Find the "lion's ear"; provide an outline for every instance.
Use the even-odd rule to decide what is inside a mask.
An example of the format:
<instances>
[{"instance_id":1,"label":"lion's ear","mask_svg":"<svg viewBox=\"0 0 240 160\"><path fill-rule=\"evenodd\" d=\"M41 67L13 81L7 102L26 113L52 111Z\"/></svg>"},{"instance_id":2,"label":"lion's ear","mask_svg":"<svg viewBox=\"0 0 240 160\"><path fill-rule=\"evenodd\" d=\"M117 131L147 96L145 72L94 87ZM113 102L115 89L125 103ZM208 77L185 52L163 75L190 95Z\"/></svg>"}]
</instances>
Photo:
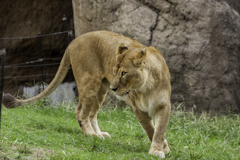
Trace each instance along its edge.
<instances>
[{"instance_id":1,"label":"lion's ear","mask_svg":"<svg viewBox=\"0 0 240 160\"><path fill-rule=\"evenodd\" d=\"M133 60L133 64L137 67L140 67L144 62L146 58L147 54L147 49L145 48L139 53L138 53L135 60Z\"/></svg>"},{"instance_id":2,"label":"lion's ear","mask_svg":"<svg viewBox=\"0 0 240 160\"><path fill-rule=\"evenodd\" d=\"M125 50L128 50L127 46L123 43L122 44L121 43L117 49L117 51L116 51L118 55L122 54Z\"/></svg>"}]
</instances>

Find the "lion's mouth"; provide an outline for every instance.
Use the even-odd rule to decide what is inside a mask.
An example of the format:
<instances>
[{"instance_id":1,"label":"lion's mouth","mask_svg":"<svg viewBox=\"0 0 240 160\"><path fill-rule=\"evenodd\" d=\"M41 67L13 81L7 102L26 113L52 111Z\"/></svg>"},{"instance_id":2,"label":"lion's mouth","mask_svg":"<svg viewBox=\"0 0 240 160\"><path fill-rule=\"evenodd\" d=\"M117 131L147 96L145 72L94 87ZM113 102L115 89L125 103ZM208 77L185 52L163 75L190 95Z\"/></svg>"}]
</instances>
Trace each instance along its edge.
<instances>
[{"instance_id":1,"label":"lion's mouth","mask_svg":"<svg viewBox=\"0 0 240 160\"><path fill-rule=\"evenodd\" d=\"M130 91L131 90L127 91L121 94L117 94L116 92L116 97L120 100L127 100L125 99L131 95L129 95Z\"/></svg>"},{"instance_id":2,"label":"lion's mouth","mask_svg":"<svg viewBox=\"0 0 240 160\"><path fill-rule=\"evenodd\" d=\"M128 96L130 92L130 90L122 93L119 93L115 92L116 95L121 97Z\"/></svg>"},{"instance_id":3,"label":"lion's mouth","mask_svg":"<svg viewBox=\"0 0 240 160\"><path fill-rule=\"evenodd\" d=\"M125 92L125 95L128 95L130 93L130 89L129 91Z\"/></svg>"}]
</instances>

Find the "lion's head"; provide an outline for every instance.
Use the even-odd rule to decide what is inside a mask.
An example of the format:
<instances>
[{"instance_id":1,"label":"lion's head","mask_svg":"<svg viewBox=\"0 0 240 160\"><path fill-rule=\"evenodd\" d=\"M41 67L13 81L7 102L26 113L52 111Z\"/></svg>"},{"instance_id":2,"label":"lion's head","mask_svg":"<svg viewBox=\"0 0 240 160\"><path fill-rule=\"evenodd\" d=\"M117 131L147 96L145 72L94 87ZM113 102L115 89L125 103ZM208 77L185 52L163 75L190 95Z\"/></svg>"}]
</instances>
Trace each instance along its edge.
<instances>
[{"instance_id":1,"label":"lion's head","mask_svg":"<svg viewBox=\"0 0 240 160\"><path fill-rule=\"evenodd\" d=\"M115 92L117 96L124 96L128 95L131 90L139 90L144 85L147 80L148 76L147 72L144 67L147 57L147 48L142 48L128 49L128 48L125 44L121 44L117 49L117 51L116 51L118 55L117 59L117 63L113 69L114 78L111 84L110 88Z\"/></svg>"}]
</instances>

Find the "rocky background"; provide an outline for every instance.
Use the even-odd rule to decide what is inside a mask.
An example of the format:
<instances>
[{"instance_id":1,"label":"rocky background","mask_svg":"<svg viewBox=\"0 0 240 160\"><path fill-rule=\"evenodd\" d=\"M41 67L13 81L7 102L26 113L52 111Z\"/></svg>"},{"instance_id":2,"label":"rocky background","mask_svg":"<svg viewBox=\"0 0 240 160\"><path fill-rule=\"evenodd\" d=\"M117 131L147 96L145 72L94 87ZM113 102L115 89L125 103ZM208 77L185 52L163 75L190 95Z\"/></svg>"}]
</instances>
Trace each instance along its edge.
<instances>
[{"instance_id":1,"label":"rocky background","mask_svg":"<svg viewBox=\"0 0 240 160\"><path fill-rule=\"evenodd\" d=\"M135 39L148 46L156 46L164 56L170 69L172 86L172 104L176 105L181 103L188 108L193 108L197 111L210 111L212 115L225 113L228 111L240 112L240 19L239 15L240 11L240 0L234 0L151 0L73 0L73 4L66 0L62 1L54 0L49 1L45 0L40 1L28 0L23 1L3 0L0 3L0 37L36 36L40 33L45 34L67 30L65 24L62 20L63 13L67 16L69 23L70 29L73 29L73 10L74 12L74 19L75 35L78 36L86 32L97 30L110 30ZM39 43L39 39L19 40L0 40L0 48L7 48L6 65L25 62L40 58ZM62 57L65 49L68 44L68 36L66 34L42 38L43 58L53 58ZM13 78L5 80L4 92L14 93L24 85L32 84L42 81L41 77L29 77L27 78ZM35 68L10 68L5 70L5 77L23 76L29 74L41 74L41 68L33 67ZM51 74L56 72L58 66L47 66L43 68L45 74ZM64 81L74 81L71 71ZM45 76L44 81L48 83L52 80L53 76ZM109 101L113 98L107 97L106 105ZM43 63L55 63L55 61L47 61Z\"/></svg>"},{"instance_id":2,"label":"rocky background","mask_svg":"<svg viewBox=\"0 0 240 160\"><path fill-rule=\"evenodd\" d=\"M180 1L176 0L114 0L110 1L104 0L73 0L74 15L75 35L78 36L86 32L103 29L113 31L131 37L148 46L155 46L164 56L170 69L172 88L172 103L183 103L188 108L193 108L197 111L210 111L212 115L231 111L240 112L240 17L238 13L224 1L218 0L184 0ZM235 7L234 2L239 4L238 0L229 2Z\"/></svg>"}]
</instances>

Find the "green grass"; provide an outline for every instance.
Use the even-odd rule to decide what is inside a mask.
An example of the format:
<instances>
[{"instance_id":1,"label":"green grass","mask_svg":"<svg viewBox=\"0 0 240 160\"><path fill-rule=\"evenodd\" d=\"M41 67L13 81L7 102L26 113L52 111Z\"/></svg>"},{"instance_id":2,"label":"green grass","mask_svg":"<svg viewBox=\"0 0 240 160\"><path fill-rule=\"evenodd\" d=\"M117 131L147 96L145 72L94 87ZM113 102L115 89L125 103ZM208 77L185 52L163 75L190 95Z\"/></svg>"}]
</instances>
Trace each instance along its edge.
<instances>
[{"instance_id":1,"label":"green grass","mask_svg":"<svg viewBox=\"0 0 240 160\"><path fill-rule=\"evenodd\" d=\"M34 104L9 110L4 108L2 111L2 121L0 143L0 159L90 159L102 160L109 159L157 159L156 156L147 155L151 144L130 108L121 109L117 108L105 108L99 111L98 122L101 130L109 133L112 138L107 138L103 140L93 137L85 135L82 133L75 118L74 109L74 105L70 104L65 104L55 107L46 107L42 105L42 101ZM171 113L171 117L166 136L171 152L166 157L166 159L234 159L240 159L240 115L233 115L210 118L205 113L197 116L190 113L179 111L175 111Z\"/></svg>"}]
</instances>

